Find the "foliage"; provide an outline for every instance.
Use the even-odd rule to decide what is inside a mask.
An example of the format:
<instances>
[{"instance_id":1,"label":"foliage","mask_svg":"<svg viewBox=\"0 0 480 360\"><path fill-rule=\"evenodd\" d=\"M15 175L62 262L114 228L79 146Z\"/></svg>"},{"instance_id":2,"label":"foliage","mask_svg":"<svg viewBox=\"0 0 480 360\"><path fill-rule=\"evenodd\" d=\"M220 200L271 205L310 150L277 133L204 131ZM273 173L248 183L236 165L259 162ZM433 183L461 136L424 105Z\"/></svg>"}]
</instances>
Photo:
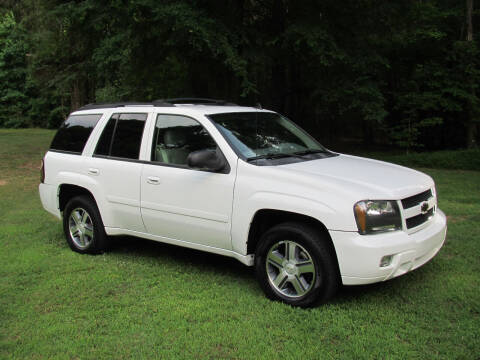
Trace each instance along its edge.
<instances>
[{"instance_id":1,"label":"foliage","mask_svg":"<svg viewBox=\"0 0 480 360\"><path fill-rule=\"evenodd\" d=\"M353 1L229 0L220 2L211 0L142 0L101 2L93 0L4 0L6 6L0 12L0 94L3 106L0 110L0 126L39 126L56 127L69 112L88 102L124 100L150 100L167 97L192 96L223 98L246 104L261 102L263 106L284 113L315 134L328 145L350 138L367 146L375 144L399 147L407 150L456 148L475 145L479 135L480 103L479 97L480 69L479 37L475 34L472 41L466 41L465 3L453 0L379 2L372 0ZM479 10L473 12L474 29L478 28Z\"/></svg>"},{"instance_id":2,"label":"foliage","mask_svg":"<svg viewBox=\"0 0 480 360\"><path fill-rule=\"evenodd\" d=\"M6 12L0 19L0 121L0 126L14 127L27 126L28 117L24 116L28 109L26 104L29 93L27 82L26 58L25 57L26 49L23 32L16 22L12 12Z\"/></svg>"},{"instance_id":3,"label":"foliage","mask_svg":"<svg viewBox=\"0 0 480 360\"><path fill-rule=\"evenodd\" d=\"M420 152L405 154L396 154L383 152L381 153L376 152L370 153L362 153L362 155L376 159L390 162L409 167L416 167L440 169L472 170L476 171L480 171L480 149L469 149L467 150L449 150L430 152Z\"/></svg>"}]
</instances>

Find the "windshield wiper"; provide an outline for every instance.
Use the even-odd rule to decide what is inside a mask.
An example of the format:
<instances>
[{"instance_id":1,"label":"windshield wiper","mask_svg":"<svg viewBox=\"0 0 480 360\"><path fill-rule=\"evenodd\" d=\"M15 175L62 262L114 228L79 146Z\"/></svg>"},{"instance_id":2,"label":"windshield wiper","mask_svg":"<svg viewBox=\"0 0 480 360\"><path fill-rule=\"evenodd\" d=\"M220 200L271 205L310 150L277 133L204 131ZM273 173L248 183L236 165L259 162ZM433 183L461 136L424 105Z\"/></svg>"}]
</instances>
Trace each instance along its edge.
<instances>
[{"instance_id":1,"label":"windshield wiper","mask_svg":"<svg viewBox=\"0 0 480 360\"><path fill-rule=\"evenodd\" d=\"M306 160L312 159L304 156L307 155L321 153L329 154L330 152L326 150L318 149L308 149L306 150L290 153L269 153L251 157L246 159L246 161L254 161L260 159L272 159L290 157L294 157Z\"/></svg>"},{"instance_id":2,"label":"windshield wiper","mask_svg":"<svg viewBox=\"0 0 480 360\"><path fill-rule=\"evenodd\" d=\"M328 151L320 149L307 149L307 150L295 152L294 154L297 155L306 155L320 153L328 153Z\"/></svg>"},{"instance_id":3,"label":"windshield wiper","mask_svg":"<svg viewBox=\"0 0 480 360\"><path fill-rule=\"evenodd\" d=\"M299 154L295 153L267 153L269 154L264 154L252 157L247 158L246 161L252 161L260 159L272 159L288 157L294 157L298 158L305 159L304 157Z\"/></svg>"}]
</instances>

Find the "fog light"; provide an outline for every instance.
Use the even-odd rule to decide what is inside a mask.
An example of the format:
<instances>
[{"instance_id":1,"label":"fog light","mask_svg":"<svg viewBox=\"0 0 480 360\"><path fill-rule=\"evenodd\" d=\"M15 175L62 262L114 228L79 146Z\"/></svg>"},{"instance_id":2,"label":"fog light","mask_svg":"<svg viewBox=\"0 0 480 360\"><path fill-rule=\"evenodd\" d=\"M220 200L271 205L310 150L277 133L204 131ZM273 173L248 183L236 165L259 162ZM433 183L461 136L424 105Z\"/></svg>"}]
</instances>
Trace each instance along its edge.
<instances>
[{"instance_id":1,"label":"fog light","mask_svg":"<svg viewBox=\"0 0 480 360\"><path fill-rule=\"evenodd\" d=\"M390 265L392 261L393 257L393 255L382 256L380 263L380 267L386 267Z\"/></svg>"}]
</instances>

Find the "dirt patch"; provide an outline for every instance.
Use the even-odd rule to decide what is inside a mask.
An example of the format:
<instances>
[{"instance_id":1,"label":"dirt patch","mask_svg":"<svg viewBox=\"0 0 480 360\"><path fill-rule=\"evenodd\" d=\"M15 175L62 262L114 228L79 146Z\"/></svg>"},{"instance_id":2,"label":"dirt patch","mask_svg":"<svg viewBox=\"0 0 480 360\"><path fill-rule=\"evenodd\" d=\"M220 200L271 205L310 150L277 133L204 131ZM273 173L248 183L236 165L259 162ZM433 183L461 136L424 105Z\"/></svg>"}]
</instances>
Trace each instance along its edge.
<instances>
[{"instance_id":1,"label":"dirt patch","mask_svg":"<svg viewBox=\"0 0 480 360\"><path fill-rule=\"evenodd\" d=\"M467 216L447 216L447 223L453 224L456 223L468 220L470 218Z\"/></svg>"},{"instance_id":2,"label":"dirt patch","mask_svg":"<svg viewBox=\"0 0 480 360\"><path fill-rule=\"evenodd\" d=\"M23 169L32 170L39 170L41 167L41 163L37 162L28 162L19 166L19 168Z\"/></svg>"},{"instance_id":3,"label":"dirt patch","mask_svg":"<svg viewBox=\"0 0 480 360\"><path fill-rule=\"evenodd\" d=\"M0 180L0 186L4 186L8 183L7 182L6 180Z\"/></svg>"}]
</instances>

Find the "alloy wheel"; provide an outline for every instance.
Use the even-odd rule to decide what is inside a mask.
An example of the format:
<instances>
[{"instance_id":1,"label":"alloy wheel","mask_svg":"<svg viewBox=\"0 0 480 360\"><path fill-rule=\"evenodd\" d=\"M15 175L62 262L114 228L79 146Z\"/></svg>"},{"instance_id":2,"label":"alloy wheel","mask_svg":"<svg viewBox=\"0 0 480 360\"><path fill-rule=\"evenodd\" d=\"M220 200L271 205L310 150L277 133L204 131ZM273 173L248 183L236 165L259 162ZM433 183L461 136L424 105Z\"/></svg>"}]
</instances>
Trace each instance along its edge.
<instances>
[{"instance_id":1,"label":"alloy wheel","mask_svg":"<svg viewBox=\"0 0 480 360\"><path fill-rule=\"evenodd\" d=\"M315 282L316 272L315 264L311 256L307 250L295 241L286 240L275 243L270 249L267 254L266 261L266 269L270 284L279 292L284 296L291 298L296 298L304 296L312 289Z\"/></svg>"},{"instance_id":2,"label":"alloy wheel","mask_svg":"<svg viewBox=\"0 0 480 360\"><path fill-rule=\"evenodd\" d=\"M89 247L92 242L94 238L94 229L92 220L89 214L85 209L81 208L76 208L70 213L69 222L69 229L71 238L76 247L83 250Z\"/></svg>"}]
</instances>

